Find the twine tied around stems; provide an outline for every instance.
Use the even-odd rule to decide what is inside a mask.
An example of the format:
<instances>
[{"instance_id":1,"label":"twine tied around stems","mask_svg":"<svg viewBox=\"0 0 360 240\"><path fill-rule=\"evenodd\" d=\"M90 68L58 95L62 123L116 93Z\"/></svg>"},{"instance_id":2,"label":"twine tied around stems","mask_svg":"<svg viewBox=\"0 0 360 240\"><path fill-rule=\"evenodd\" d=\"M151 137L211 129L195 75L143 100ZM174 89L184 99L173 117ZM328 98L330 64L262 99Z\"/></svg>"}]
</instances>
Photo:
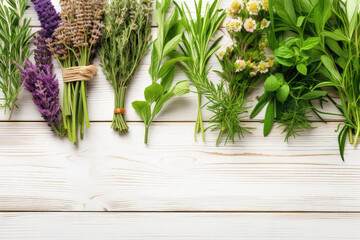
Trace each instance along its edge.
<instances>
[{"instance_id":1,"label":"twine tied around stems","mask_svg":"<svg viewBox=\"0 0 360 240\"><path fill-rule=\"evenodd\" d=\"M80 66L76 67L64 68L62 69L63 81L64 83L78 81L90 81L93 77L97 75L98 69L97 67L93 65L88 65L90 66Z\"/></svg>"},{"instance_id":2,"label":"twine tied around stems","mask_svg":"<svg viewBox=\"0 0 360 240\"><path fill-rule=\"evenodd\" d=\"M115 108L114 110L114 114L125 114L126 113L126 109L124 108Z\"/></svg>"}]
</instances>

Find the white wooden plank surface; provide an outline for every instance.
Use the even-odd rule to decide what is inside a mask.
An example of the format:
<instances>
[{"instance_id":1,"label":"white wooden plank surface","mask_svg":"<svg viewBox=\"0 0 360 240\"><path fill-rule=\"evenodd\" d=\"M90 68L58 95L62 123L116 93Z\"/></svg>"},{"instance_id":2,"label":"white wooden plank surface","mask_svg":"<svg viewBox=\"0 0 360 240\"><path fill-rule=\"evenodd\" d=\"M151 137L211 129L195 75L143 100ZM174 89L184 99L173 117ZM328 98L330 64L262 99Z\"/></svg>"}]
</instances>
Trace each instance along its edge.
<instances>
[{"instance_id":1,"label":"white wooden plank surface","mask_svg":"<svg viewBox=\"0 0 360 240\"><path fill-rule=\"evenodd\" d=\"M105 210L110 211L360 211L360 149L348 146L346 152L346 162L342 163L337 151L337 134L332 130L336 128L337 123L315 124L320 127L306 132L294 142L284 144L280 129L275 129L268 138L262 137L262 130L259 123L246 123L250 127L258 127L251 135L233 145L215 147L216 134L207 134L207 143L193 143L193 123L159 123L154 125L150 132L150 145L143 146L143 125L139 123L130 123L131 131L125 136L120 137L109 128L109 123L94 123L78 149L66 140L55 137L43 123L0 123L0 210L61 211Z\"/></svg>"},{"instance_id":2,"label":"white wooden plank surface","mask_svg":"<svg viewBox=\"0 0 360 240\"><path fill-rule=\"evenodd\" d=\"M310 240L331 239L342 240L359 239L360 229L360 213L338 213L305 213L298 214L288 213L169 213L40 213L0 213L0 239L15 240L33 239L40 240L77 240L81 239L92 240L158 240L162 239L171 240L237 240L241 239L264 240L277 240L281 239L292 240Z\"/></svg>"}]
</instances>

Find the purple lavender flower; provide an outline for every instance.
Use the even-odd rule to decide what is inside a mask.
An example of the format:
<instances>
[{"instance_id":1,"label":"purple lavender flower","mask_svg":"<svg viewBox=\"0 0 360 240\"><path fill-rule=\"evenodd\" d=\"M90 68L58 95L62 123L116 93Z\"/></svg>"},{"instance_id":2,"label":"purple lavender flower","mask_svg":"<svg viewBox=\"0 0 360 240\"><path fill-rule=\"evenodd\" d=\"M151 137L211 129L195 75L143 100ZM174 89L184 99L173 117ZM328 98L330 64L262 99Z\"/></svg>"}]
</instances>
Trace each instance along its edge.
<instances>
[{"instance_id":1,"label":"purple lavender flower","mask_svg":"<svg viewBox=\"0 0 360 240\"><path fill-rule=\"evenodd\" d=\"M31 0L31 1L34 5L35 10L37 13L39 20L44 31L42 35L45 39L53 37L52 36L52 35L57 27L58 27L61 20L59 13L55 10L54 6L51 1L52 0Z\"/></svg>"},{"instance_id":2,"label":"purple lavender flower","mask_svg":"<svg viewBox=\"0 0 360 240\"><path fill-rule=\"evenodd\" d=\"M19 66L21 73L21 79L24 83L25 88L33 94L33 100L42 116L48 123L61 124L61 106L59 102L59 88L58 81L55 75L52 74L50 65L44 65L42 71L39 71L38 67L27 60L25 63L25 69Z\"/></svg>"}]
</instances>

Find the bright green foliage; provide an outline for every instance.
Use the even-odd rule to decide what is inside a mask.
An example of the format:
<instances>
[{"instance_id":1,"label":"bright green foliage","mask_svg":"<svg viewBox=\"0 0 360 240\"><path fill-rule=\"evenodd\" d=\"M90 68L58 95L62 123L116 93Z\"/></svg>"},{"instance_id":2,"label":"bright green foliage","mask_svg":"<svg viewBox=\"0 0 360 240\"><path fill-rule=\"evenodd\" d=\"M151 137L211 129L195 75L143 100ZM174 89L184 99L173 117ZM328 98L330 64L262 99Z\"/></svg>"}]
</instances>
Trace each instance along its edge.
<instances>
[{"instance_id":1,"label":"bright green foliage","mask_svg":"<svg viewBox=\"0 0 360 240\"><path fill-rule=\"evenodd\" d=\"M153 48L151 56L151 64L149 69L149 73L152 79L152 84L145 89L144 93L145 101L135 101L131 104L145 124L145 137L144 142L147 143L148 139L148 131L152 122L167 101L173 96L181 96L190 92L188 81L182 81L177 83L173 87L173 82L176 62L188 59L185 57L178 57L169 60L179 43L184 31L184 29L178 20L179 16L178 9L174 9L168 18L165 19L165 13L169 6L172 0L162 0L162 2L156 1L156 11L154 15L155 20L158 25L158 34L157 38L153 43Z\"/></svg>"},{"instance_id":2,"label":"bright green foliage","mask_svg":"<svg viewBox=\"0 0 360 240\"><path fill-rule=\"evenodd\" d=\"M323 65L322 72L327 80L319 84L316 88L327 86L335 87L341 99L341 104L336 103L330 99L335 105L346 119L342 128L339 133L338 139L341 157L344 161L344 151L347 137L350 143L356 146L360 133L360 15L359 11L360 5L360 0L348 0L344 2L339 0L333 0L330 7L333 14L331 20L327 22L326 27L321 33L326 47L326 50L321 58Z\"/></svg>"},{"instance_id":3,"label":"bright green foliage","mask_svg":"<svg viewBox=\"0 0 360 240\"><path fill-rule=\"evenodd\" d=\"M309 110L318 111L312 107L311 100L319 98L320 102L327 92L323 91L315 93L311 93L313 88L320 82L321 70L321 56L325 50L323 33L327 22L331 14L331 6L328 0L275 0L270 1L271 31L268 32L270 46L274 51L274 56L276 61L280 66L277 73L267 79L264 84L265 92L254 109L251 115L252 119L269 101L265 116L264 125L264 136L270 133L274 120L278 122L283 126L286 140L293 135L294 137L304 130L311 128L311 124L308 120L307 114Z\"/></svg>"},{"instance_id":4,"label":"bright green foliage","mask_svg":"<svg viewBox=\"0 0 360 240\"><path fill-rule=\"evenodd\" d=\"M17 107L16 102L22 87L22 83L20 81L20 69L14 64L17 63L22 66L23 66L25 60L29 58L32 52L29 47L29 43L34 34L31 33L31 28L29 28L30 20L32 19L24 18L24 14L27 8L28 10L27 0L7 0L5 4L2 0L0 2L0 88L2 89L3 95L1 106L5 111L8 110L12 113L15 107Z\"/></svg>"},{"instance_id":5,"label":"bright green foliage","mask_svg":"<svg viewBox=\"0 0 360 240\"><path fill-rule=\"evenodd\" d=\"M101 64L108 81L113 85L115 92L115 108L124 108L127 87L130 83L135 72L140 63L142 58L150 46L151 38L151 30L152 18L151 1L133 0L111 0L107 6L104 21L105 26L100 48L99 53ZM123 133L128 131L128 127L126 123L124 114L114 114L112 124L112 128L119 133Z\"/></svg>"},{"instance_id":6,"label":"bright green foliage","mask_svg":"<svg viewBox=\"0 0 360 240\"><path fill-rule=\"evenodd\" d=\"M207 65L211 57L218 49L217 45L221 38L216 39L214 43L210 43L215 33L223 21L226 15L224 11L219 9L220 0L214 0L211 4L207 3L203 14L202 16L202 0L201 0L197 4L195 0L195 6L196 18L194 19L191 15L188 5L184 2L182 6L179 5L175 2L177 8L181 16L181 25L186 29L186 33L182 37L182 46L180 44L181 52L176 55L186 57L186 60L182 60L181 66L188 77L198 90L198 112L195 130L195 140L197 133L201 132L203 140L205 140L201 109L202 109L201 99L202 93L208 89L213 87L211 82L208 80L207 76L210 70Z\"/></svg>"}]
</instances>

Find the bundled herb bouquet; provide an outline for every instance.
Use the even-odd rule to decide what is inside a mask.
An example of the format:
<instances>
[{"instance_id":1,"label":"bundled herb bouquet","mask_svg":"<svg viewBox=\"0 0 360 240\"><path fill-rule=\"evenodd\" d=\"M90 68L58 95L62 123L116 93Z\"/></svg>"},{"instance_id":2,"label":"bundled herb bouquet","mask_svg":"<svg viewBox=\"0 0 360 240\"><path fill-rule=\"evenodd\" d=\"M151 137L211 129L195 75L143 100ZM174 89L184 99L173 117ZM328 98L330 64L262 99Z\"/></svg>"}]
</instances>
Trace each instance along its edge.
<instances>
[{"instance_id":1,"label":"bundled herb bouquet","mask_svg":"<svg viewBox=\"0 0 360 240\"><path fill-rule=\"evenodd\" d=\"M148 139L148 134L149 128L154 119L159 113L166 102L174 96L181 96L190 92L188 81L180 81L173 86L174 75L175 71L175 63L188 59L187 57L174 57L174 53L179 43L184 31L184 29L179 21L178 22L179 14L178 9L174 9L168 18L165 19L165 11L170 7L171 0L163 0L160 2L156 0L156 10L154 16L155 20L159 27L158 30L158 37L153 43L153 48L151 56L151 64L149 69L149 73L153 83L145 89L144 93L145 101L135 101L131 103L133 107L145 124L145 135L144 142L147 143Z\"/></svg>"},{"instance_id":2,"label":"bundled herb bouquet","mask_svg":"<svg viewBox=\"0 0 360 240\"><path fill-rule=\"evenodd\" d=\"M53 65L51 61L51 53L46 44L47 39L53 39L53 34L55 30L59 25L60 21L60 17L50 0L32 0L41 23L42 29L37 32L35 44L36 48L34 51L35 53L35 59L36 65L27 60L23 69L20 65L19 66L21 73L21 79L26 89L32 94L34 102L42 116L54 130L56 132L61 136L65 135L61 113L61 106L59 100L59 85L58 80L54 74L52 74L52 69Z\"/></svg>"},{"instance_id":3,"label":"bundled herb bouquet","mask_svg":"<svg viewBox=\"0 0 360 240\"><path fill-rule=\"evenodd\" d=\"M150 46L151 36L152 12L150 0L112 0L107 7L104 20L105 24L104 32L99 53L101 64L108 81L113 85L115 92L115 104L114 115L112 123L112 128L120 133L126 132L128 129L124 116L125 112L125 100L127 87L131 81L142 58Z\"/></svg>"},{"instance_id":4,"label":"bundled herb bouquet","mask_svg":"<svg viewBox=\"0 0 360 240\"><path fill-rule=\"evenodd\" d=\"M88 114L87 97L87 81L91 80L97 73L98 69L92 65L88 66L93 58L94 58L104 25L102 23L103 14L105 10L105 2L102 0L60 0L61 10L61 23L54 33L54 40L50 38L46 40L53 57L57 59L62 67L64 84L63 99L63 119L65 128L70 141L77 145L79 140L79 131L80 137L83 140L85 124L88 129L90 125Z\"/></svg>"},{"instance_id":5,"label":"bundled herb bouquet","mask_svg":"<svg viewBox=\"0 0 360 240\"><path fill-rule=\"evenodd\" d=\"M5 4L3 0L0 0L0 85L3 95L1 99L2 103L0 105L5 111L10 111L10 120L15 107L17 107L16 102L23 85L23 82L19 81L21 73L19 69L16 65L17 64L23 67L26 59L28 59L32 53L30 49L30 41L34 35L29 26L31 18L24 18L25 11L29 8L27 7L28 0L6 0Z\"/></svg>"},{"instance_id":6,"label":"bundled herb bouquet","mask_svg":"<svg viewBox=\"0 0 360 240\"><path fill-rule=\"evenodd\" d=\"M221 83L216 86L213 84L207 84L203 90L209 102L207 105L209 110L215 114L211 118L211 129L219 131L217 144L223 134L227 134L226 142L229 140L234 142L235 136L242 137L244 132L249 132L248 128L242 126L241 119L247 116L247 108L244 107L245 99L255 83L265 78L274 66L275 61L269 46L266 33L270 24L269 17L269 4L267 0L260 1L248 0L234 0L226 11L232 18L226 24L226 28L234 43L225 45L218 50L218 59L222 67L222 71L218 72L221 77Z\"/></svg>"}]
</instances>

